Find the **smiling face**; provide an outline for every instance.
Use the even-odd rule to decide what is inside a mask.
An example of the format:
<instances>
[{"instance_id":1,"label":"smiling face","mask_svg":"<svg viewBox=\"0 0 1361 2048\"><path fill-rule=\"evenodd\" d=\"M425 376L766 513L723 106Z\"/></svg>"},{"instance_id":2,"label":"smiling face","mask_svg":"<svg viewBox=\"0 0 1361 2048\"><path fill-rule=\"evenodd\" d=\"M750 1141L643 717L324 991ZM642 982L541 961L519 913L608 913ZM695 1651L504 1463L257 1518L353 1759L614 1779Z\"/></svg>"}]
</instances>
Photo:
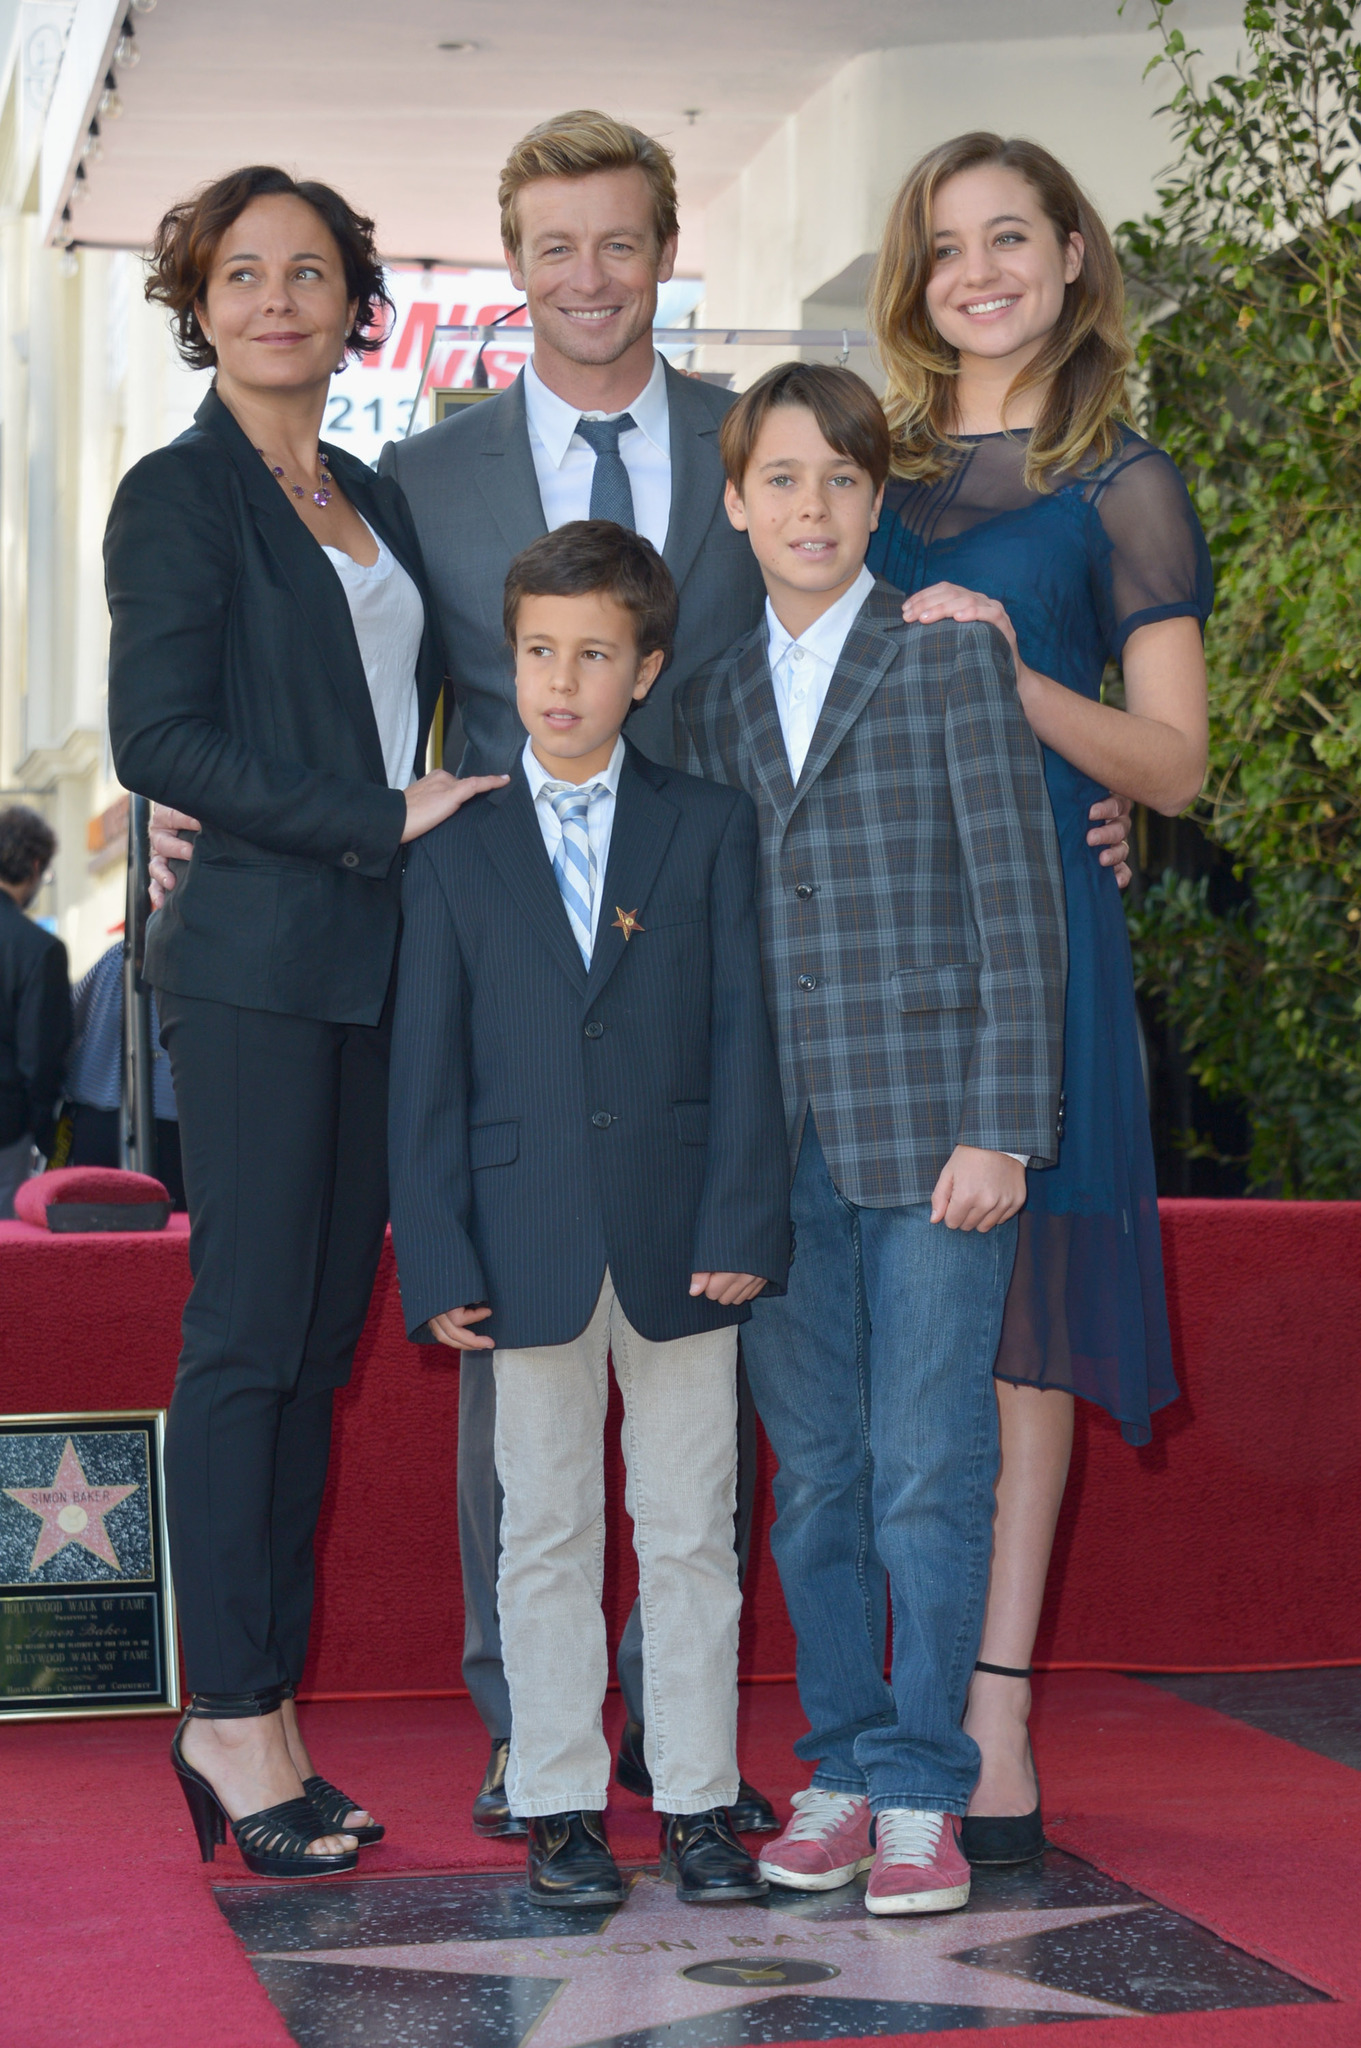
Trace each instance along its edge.
<instances>
[{"instance_id":1,"label":"smiling face","mask_svg":"<svg viewBox=\"0 0 1361 2048\"><path fill-rule=\"evenodd\" d=\"M535 335L536 365L543 350L576 365L613 365L635 348L651 357L651 331L659 284L672 277L676 240L657 246L652 190L641 168L592 172L579 178L547 178L532 180L516 194L515 216L520 238L519 251L505 251L513 283L526 294Z\"/></svg>"},{"instance_id":2,"label":"smiling face","mask_svg":"<svg viewBox=\"0 0 1361 2048\"><path fill-rule=\"evenodd\" d=\"M243 390L294 390L327 383L340 361L357 306L347 299L343 260L332 233L311 206L291 195L273 195L254 200L223 233L196 311L217 355L220 383Z\"/></svg>"},{"instance_id":3,"label":"smiling face","mask_svg":"<svg viewBox=\"0 0 1361 2048\"><path fill-rule=\"evenodd\" d=\"M730 481L724 495L730 523L747 533L763 574L772 605L785 628L797 637L851 587L863 566L871 531L877 526L882 490L863 469L830 446L807 406L775 405L763 420L739 491Z\"/></svg>"},{"instance_id":4,"label":"smiling face","mask_svg":"<svg viewBox=\"0 0 1361 2048\"><path fill-rule=\"evenodd\" d=\"M555 778L575 784L584 783L607 768L620 730L632 704L645 699L664 661L662 649L639 657L633 614L606 591L570 596L526 594L520 602L515 631L516 705L540 765Z\"/></svg>"},{"instance_id":5,"label":"smiling face","mask_svg":"<svg viewBox=\"0 0 1361 2048\"><path fill-rule=\"evenodd\" d=\"M959 173L941 185L934 199L934 269L926 290L926 305L937 331L961 355L1006 364L1013 375L1036 356L1061 316L1066 288L1081 272L1084 249L1078 234L1062 245L1034 187L1018 171L986 164Z\"/></svg>"}]
</instances>

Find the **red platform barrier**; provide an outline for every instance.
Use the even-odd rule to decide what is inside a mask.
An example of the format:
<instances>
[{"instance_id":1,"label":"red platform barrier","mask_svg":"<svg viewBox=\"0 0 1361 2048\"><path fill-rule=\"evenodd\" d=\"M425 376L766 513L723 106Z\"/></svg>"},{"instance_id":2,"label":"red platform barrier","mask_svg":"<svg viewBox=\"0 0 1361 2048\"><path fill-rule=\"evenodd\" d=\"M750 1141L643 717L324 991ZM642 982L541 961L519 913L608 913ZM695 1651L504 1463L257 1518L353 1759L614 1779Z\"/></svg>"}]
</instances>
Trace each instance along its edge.
<instances>
[{"instance_id":1,"label":"red platform barrier","mask_svg":"<svg viewBox=\"0 0 1361 2048\"><path fill-rule=\"evenodd\" d=\"M1163 1235L1182 1400L1155 1418L1153 1443L1133 1452L1103 1415L1079 1402L1078 1442L1036 1661L1146 1669L1288 1665L1361 1661L1361 1203L1163 1202ZM390 1250L385 1254L350 1390L338 1401L335 1455L322 1519L316 1630L305 1690L325 1694L440 1692L458 1688L461 1623L454 1499L458 1368L445 1353L405 1343ZM163 1235L64 1238L18 1224L0 1224L0 1412L17 1413L164 1405L170 1394L189 1265L182 1217ZM744 1619L742 1668L751 1677L789 1673L794 1645L765 1541L754 1552ZM632 1560L617 1449L613 1454L607 1608L616 1627L632 1599ZM769 1522L769 1455L763 1446L760 1511Z\"/></svg>"}]
</instances>

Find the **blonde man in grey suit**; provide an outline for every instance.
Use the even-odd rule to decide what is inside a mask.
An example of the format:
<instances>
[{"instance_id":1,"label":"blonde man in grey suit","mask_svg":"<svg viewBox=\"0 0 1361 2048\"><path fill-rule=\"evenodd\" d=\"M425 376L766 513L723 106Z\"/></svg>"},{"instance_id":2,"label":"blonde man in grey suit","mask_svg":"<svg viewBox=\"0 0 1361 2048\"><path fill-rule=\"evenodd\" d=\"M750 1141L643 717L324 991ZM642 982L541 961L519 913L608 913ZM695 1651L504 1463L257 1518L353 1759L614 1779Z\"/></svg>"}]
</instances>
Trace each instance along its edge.
<instances>
[{"instance_id":1,"label":"blonde man in grey suit","mask_svg":"<svg viewBox=\"0 0 1361 2048\"><path fill-rule=\"evenodd\" d=\"M600 113L577 110L533 129L512 151L499 184L502 236L513 283L526 294L534 333L533 357L510 388L385 451L379 468L399 481L411 505L443 626L456 719L449 720L445 759L510 769L525 746L502 619L502 589L511 559L534 539L575 519L611 518L642 533L662 554L680 594L673 659L629 722L629 741L662 766L673 762L673 692L724 652L759 619L765 592L751 551L725 518L718 427L733 395L671 370L652 345L658 286L672 275L678 235L673 167L668 153L647 136ZM474 1808L474 1824L483 1834L523 1833L524 1823L511 1818L503 1784L511 1721L495 1599L501 1506L492 1460L493 1374L466 1363L460 1386L459 1518L465 1609L464 1677L493 1742L487 1774ZM651 1794L642 1745L641 1630L636 1605L620 1647L618 1668L628 1713L618 1775L629 1790ZM754 1420L743 1380L738 1542L745 1561L754 1474ZM767 1802L744 1781L733 1820L744 1831L771 1831L777 1825Z\"/></svg>"}]
</instances>

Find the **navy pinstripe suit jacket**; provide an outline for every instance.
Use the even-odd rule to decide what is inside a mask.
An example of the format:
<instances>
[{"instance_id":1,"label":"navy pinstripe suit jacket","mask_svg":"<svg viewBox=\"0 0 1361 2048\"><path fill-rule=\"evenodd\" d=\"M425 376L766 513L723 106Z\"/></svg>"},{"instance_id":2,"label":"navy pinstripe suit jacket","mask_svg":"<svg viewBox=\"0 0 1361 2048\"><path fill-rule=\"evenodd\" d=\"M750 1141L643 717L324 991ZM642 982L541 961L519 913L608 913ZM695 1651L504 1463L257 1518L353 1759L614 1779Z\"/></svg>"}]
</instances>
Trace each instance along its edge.
<instances>
[{"instance_id":1,"label":"navy pinstripe suit jacket","mask_svg":"<svg viewBox=\"0 0 1361 2048\"><path fill-rule=\"evenodd\" d=\"M797 784L792 783L769 669L765 621L677 697L677 759L704 775L748 789L761 818L761 934L768 1001L776 1026L791 1143L796 1149L809 1106L833 1181L847 1199L871 1208L925 1201L956 1143L1023 1154L1038 1166L1055 1161L1062 1066L1066 943L1061 864L1039 748L1020 707L1009 650L997 629L979 624L904 625L901 594L881 580L865 600L847 639Z\"/></svg>"},{"instance_id":2,"label":"navy pinstripe suit jacket","mask_svg":"<svg viewBox=\"0 0 1361 2048\"><path fill-rule=\"evenodd\" d=\"M756 916L756 815L746 796L652 763L629 745L620 779L596 945L588 971L575 943L519 762L506 788L480 797L409 849L391 1070L390 1146L393 1226L406 1328L419 1339L430 1316L486 1300L494 1314L477 1328L511 1349L570 1342L590 1321L607 1263L625 1315L646 1338L661 1342L745 1321L750 1313L688 1296L692 1270L741 1270L783 1287L789 1255L788 1168L780 1085L762 987ZM635 912L641 928L627 939L613 921L617 909Z\"/></svg>"}]
</instances>

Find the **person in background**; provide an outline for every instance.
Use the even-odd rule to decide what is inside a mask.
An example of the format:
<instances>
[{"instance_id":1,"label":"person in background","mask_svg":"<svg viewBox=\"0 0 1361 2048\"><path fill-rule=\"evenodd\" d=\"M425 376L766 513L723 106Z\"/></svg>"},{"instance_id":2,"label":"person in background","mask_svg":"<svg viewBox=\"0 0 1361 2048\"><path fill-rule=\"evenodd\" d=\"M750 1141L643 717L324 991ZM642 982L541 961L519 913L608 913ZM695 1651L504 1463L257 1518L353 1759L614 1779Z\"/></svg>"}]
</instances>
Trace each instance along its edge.
<instances>
[{"instance_id":1,"label":"person in background","mask_svg":"<svg viewBox=\"0 0 1361 2048\"><path fill-rule=\"evenodd\" d=\"M0 810L0 1220L12 1219L14 1191L34 1171L34 1150L46 1157L52 1149L63 1076L72 1035L72 1014L65 944L24 914L36 896L58 847L54 832L35 811L19 805Z\"/></svg>"},{"instance_id":2,"label":"person in background","mask_svg":"<svg viewBox=\"0 0 1361 2048\"><path fill-rule=\"evenodd\" d=\"M1199 793L1207 756L1207 695L1202 633L1214 590L1206 541L1174 463L1129 428L1122 276L1106 229L1068 171L1039 145L978 131L939 146L911 170L892 208L870 296L870 321L887 375L894 469L868 563L910 596L903 618L926 629L946 619L995 625L1014 652L1021 705L1039 741L1063 859L1069 964L1065 1024L1065 1122L1057 1166L1031 1173L996 1367L1002 1443L993 1564L986 1619L964 1725L982 1749L982 1768L962 1834L965 1853L978 1864L1026 1861L1045 1847L1039 1792L1027 1731L1030 1663L1072 1444L1075 1393L1104 1406L1133 1445L1150 1440L1150 1413L1177 1397L1164 1292L1154 1165L1116 850L1092 860L1090 820L1112 816L1112 790L1174 817ZM1122 669L1123 704L1101 701L1108 663Z\"/></svg>"},{"instance_id":3,"label":"person in background","mask_svg":"<svg viewBox=\"0 0 1361 2048\"><path fill-rule=\"evenodd\" d=\"M77 984L73 997L74 1034L58 1137L60 1164L120 1167L120 1125L123 1084L124 949L121 940L107 949ZM158 1010L154 993L151 998L152 1085L156 1143L154 1173L167 1189L175 1210L185 1209L178 1122L169 1058L160 1045Z\"/></svg>"}]
</instances>

